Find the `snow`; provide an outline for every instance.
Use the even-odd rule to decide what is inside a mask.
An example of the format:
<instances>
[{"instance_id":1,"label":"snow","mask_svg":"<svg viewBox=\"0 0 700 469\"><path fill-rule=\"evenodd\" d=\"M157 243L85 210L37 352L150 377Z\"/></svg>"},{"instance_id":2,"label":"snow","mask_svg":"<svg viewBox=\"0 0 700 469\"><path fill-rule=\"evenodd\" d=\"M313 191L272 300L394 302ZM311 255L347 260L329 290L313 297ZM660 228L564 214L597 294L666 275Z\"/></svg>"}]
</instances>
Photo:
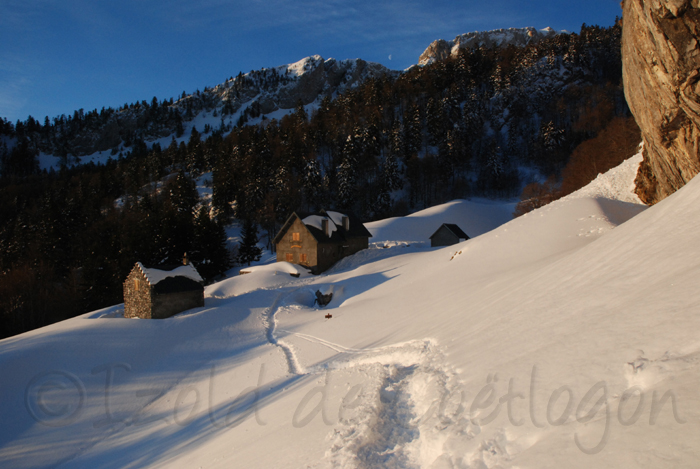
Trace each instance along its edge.
<instances>
[{"instance_id":1,"label":"snow","mask_svg":"<svg viewBox=\"0 0 700 469\"><path fill-rule=\"evenodd\" d=\"M327 217L316 215L312 215L305 217L302 221L305 225L313 227L319 230L323 231L323 222L324 220L328 222L328 233L325 233L330 237L337 230L337 226L332 220Z\"/></svg>"},{"instance_id":2,"label":"snow","mask_svg":"<svg viewBox=\"0 0 700 469\"><path fill-rule=\"evenodd\" d=\"M328 211L326 212L336 226L342 226L342 221L344 217L348 216L344 214L339 212L332 211Z\"/></svg>"},{"instance_id":3,"label":"snow","mask_svg":"<svg viewBox=\"0 0 700 469\"><path fill-rule=\"evenodd\" d=\"M308 278L310 274L308 270L300 266L286 262L275 262L270 264L249 266L238 269L240 274L209 286L204 290L207 297L224 299L242 295L263 288L273 288L293 282L297 278Z\"/></svg>"},{"instance_id":4,"label":"snow","mask_svg":"<svg viewBox=\"0 0 700 469\"><path fill-rule=\"evenodd\" d=\"M207 287L205 306L164 320L136 321L120 318L121 304L0 341L1 398L0 463L3 467L117 468L126 467L311 467L540 468L699 467L700 401L697 392L700 356L700 289L696 288L700 269L700 180L695 180L652 208L637 203L629 191L638 157L603 175L581 191L506 223L513 204L457 201L409 216L367 224L374 236L371 248L345 259L324 275L290 277L288 264L260 269ZM423 241L444 221L457 223L472 239L446 248L429 248L405 240ZM334 294L325 308L314 303L315 291Z\"/></svg>"},{"instance_id":5,"label":"snow","mask_svg":"<svg viewBox=\"0 0 700 469\"><path fill-rule=\"evenodd\" d=\"M202 278L196 269L192 264L183 265L171 270L162 270L154 268L147 268L141 263L137 261L137 265L144 274L150 285L155 285L165 279L165 278L182 276L198 282L203 282Z\"/></svg>"},{"instance_id":6,"label":"snow","mask_svg":"<svg viewBox=\"0 0 700 469\"><path fill-rule=\"evenodd\" d=\"M299 265L282 261L266 265L260 265L241 268L239 273L244 274L266 272L283 273L293 275L303 275L308 276L309 273L307 269Z\"/></svg>"},{"instance_id":7,"label":"snow","mask_svg":"<svg viewBox=\"0 0 700 469\"><path fill-rule=\"evenodd\" d=\"M634 192L634 180L636 176L638 167L642 160L642 147L640 146L639 153L621 164L621 165L603 174L599 174L596 179L585 187L568 196L569 198L602 197L609 199L638 204L642 203L638 196Z\"/></svg>"},{"instance_id":8,"label":"snow","mask_svg":"<svg viewBox=\"0 0 700 469\"><path fill-rule=\"evenodd\" d=\"M391 218L375 222L366 223L365 226L372 234L371 242L392 241L421 242L429 242L429 237L444 223L451 223L456 224L472 238L487 232L511 220L515 206L515 202L503 203L480 199L472 200L456 200L439 206L426 209L404 217Z\"/></svg>"},{"instance_id":9,"label":"snow","mask_svg":"<svg viewBox=\"0 0 700 469\"><path fill-rule=\"evenodd\" d=\"M281 67L285 69L294 77L299 77L306 73L310 69L314 69L324 62L324 59L319 55L312 55L314 56L307 57L295 63L285 66Z\"/></svg>"}]
</instances>

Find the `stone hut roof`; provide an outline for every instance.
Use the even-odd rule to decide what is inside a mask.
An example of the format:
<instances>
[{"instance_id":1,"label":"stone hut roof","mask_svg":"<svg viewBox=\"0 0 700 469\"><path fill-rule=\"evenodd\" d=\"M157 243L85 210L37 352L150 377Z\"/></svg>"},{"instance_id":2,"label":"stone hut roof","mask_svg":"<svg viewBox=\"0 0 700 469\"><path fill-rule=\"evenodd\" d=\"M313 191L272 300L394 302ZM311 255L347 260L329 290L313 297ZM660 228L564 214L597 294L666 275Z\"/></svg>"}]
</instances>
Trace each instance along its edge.
<instances>
[{"instance_id":1,"label":"stone hut roof","mask_svg":"<svg viewBox=\"0 0 700 469\"><path fill-rule=\"evenodd\" d=\"M198 282L203 282L202 278L196 269L192 264L170 266L164 265L158 266L158 268L146 267L140 262L137 262L137 265L150 285L154 286L168 279L177 279L183 277ZM167 284L172 284L173 280L168 280Z\"/></svg>"}]
</instances>

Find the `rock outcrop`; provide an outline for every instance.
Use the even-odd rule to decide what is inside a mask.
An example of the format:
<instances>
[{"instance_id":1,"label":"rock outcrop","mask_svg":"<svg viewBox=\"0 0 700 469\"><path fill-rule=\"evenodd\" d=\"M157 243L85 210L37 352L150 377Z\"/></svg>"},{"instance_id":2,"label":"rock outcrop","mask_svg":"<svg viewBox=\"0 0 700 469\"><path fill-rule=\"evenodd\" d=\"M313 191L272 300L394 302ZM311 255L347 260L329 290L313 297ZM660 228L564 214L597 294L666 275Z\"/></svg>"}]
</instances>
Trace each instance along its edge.
<instances>
[{"instance_id":1,"label":"rock outcrop","mask_svg":"<svg viewBox=\"0 0 700 469\"><path fill-rule=\"evenodd\" d=\"M700 0L625 0L623 8L623 30L622 45L624 89L627 101L642 132L644 143L644 157L636 179L636 191L641 200L648 204L656 203L682 187L700 171L700 161L698 157L700 145L700 46L698 42L700 33Z\"/></svg>"},{"instance_id":2,"label":"rock outcrop","mask_svg":"<svg viewBox=\"0 0 700 469\"><path fill-rule=\"evenodd\" d=\"M488 48L493 47L504 47L508 45L513 45L519 47L523 47L528 44L535 43L545 38L559 34L550 27L539 30L532 27L524 28L512 28L462 34L451 41L440 39L432 42L419 58L419 65L423 66L431 63L437 60L443 60L451 56L457 55L460 49L484 47Z\"/></svg>"},{"instance_id":3,"label":"rock outcrop","mask_svg":"<svg viewBox=\"0 0 700 469\"><path fill-rule=\"evenodd\" d=\"M321 56L315 55L291 65L279 67L278 73L295 76L295 80L288 84L272 90L263 90L259 98L262 112L267 114L279 109L292 109L300 102L306 105L323 96L331 96L335 93L341 93L348 89L358 86L369 78L377 78L393 72L382 65L377 63L367 62L361 59L336 60L332 58L325 60Z\"/></svg>"}]
</instances>

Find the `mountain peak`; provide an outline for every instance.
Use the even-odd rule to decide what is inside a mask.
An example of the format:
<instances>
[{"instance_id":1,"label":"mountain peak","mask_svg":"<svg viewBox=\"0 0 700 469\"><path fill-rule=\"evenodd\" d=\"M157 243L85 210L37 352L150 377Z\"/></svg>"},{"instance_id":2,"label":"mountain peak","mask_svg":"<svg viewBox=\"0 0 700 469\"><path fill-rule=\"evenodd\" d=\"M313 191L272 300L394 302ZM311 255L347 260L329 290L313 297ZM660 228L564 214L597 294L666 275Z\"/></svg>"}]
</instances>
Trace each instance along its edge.
<instances>
[{"instance_id":1,"label":"mountain peak","mask_svg":"<svg viewBox=\"0 0 700 469\"><path fill-rule=\"evenodd\" d=\"M450 56L455 56L460 49L483 47L504 47L511 44L520 47L537 42L543 39L567 32L563 31L557 32L550 27L538 30L533 27L511 28L488 31L476 31L460 35L451 41L440 39L432 42L419 58L419 66L427 65L437 60L442 60Z\"/></svg>"}]
</instances>

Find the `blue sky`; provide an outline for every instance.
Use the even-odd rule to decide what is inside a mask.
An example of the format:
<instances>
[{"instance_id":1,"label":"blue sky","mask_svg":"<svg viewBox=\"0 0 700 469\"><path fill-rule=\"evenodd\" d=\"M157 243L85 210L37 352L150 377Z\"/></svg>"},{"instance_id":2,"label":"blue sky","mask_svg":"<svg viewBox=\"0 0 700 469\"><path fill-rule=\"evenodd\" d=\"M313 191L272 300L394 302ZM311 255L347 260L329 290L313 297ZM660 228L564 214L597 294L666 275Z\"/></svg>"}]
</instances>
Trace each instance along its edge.
<instances>
[{"instance_id":1,"label":"blue sky","mask_svg":"<svg viewBox=\"0 0 700 469\"><path fill-rule=\"evenodd\" d=\"M291 63L313 54L339 59L358 58L381 63L392 69L404 69L417 62L419 54L435 39L449 39L470 31L529 26L579 32L582 23L610 26L621 12L618 0L589 0L585 2L566 0L464 0L458 1L366 0L249 0L245 1L227 0L128 0L112 1L90 0L0 0L0 116L14 121L32 116L43 121L44 116L55 117L82 108L88 111L152 98L167 99L220 83L239 72Z\"/></svg>"}]
</instances>

